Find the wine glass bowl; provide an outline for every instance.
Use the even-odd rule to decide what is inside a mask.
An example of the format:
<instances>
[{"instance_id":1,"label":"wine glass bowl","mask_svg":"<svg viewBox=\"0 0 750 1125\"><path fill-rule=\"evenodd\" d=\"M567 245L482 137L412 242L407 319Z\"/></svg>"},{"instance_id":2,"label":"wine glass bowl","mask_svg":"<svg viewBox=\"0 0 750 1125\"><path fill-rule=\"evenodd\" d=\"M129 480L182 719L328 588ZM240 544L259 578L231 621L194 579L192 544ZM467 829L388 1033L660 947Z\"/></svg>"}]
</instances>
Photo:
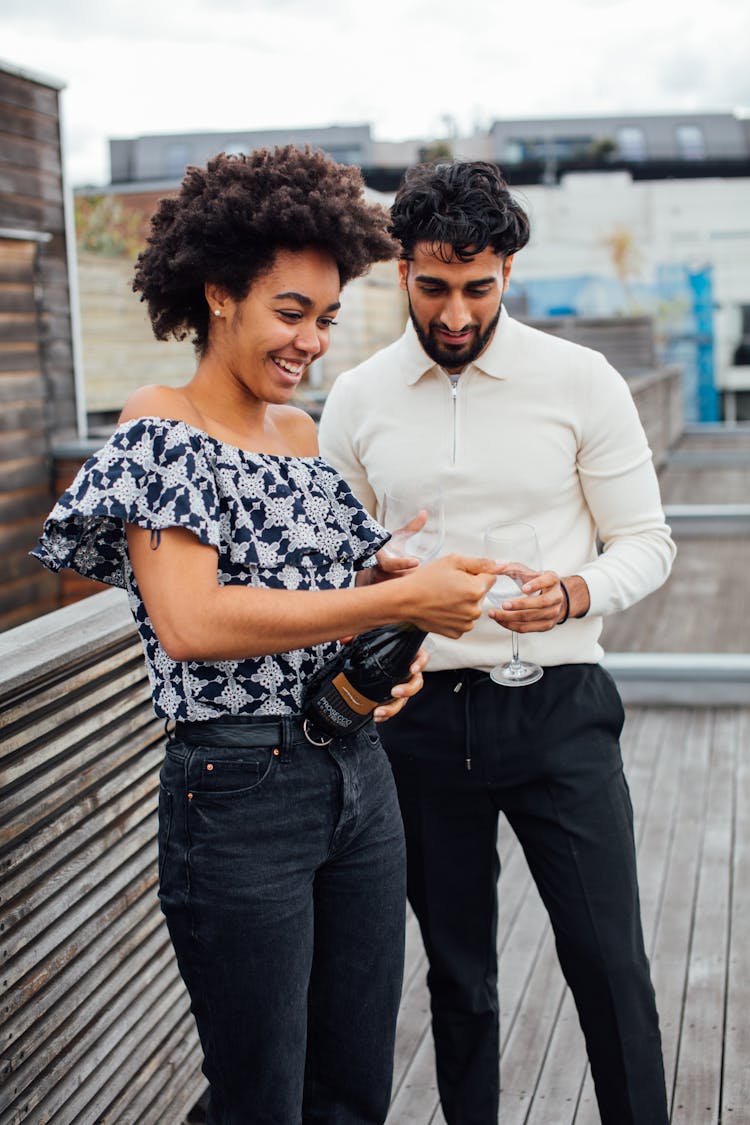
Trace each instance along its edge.
<instances>
[{"instance_id":1,"label":"wine glass bowl","mask_svg":"<svg viewBox=\"0 0 750 1125\"><path fill-rule=\"evenodd\" d=\"M439 490L406 492L399 493L387 489L384 495L379 521L392 535L384 549L391 557L411 556L423 563L435 560L442 550L445 536L445 523L443 497Z\"/></svg>"},{"instance_id":2,"label":"wine glass bowl","mask_svg":"<svg viewBox=\"0 0 750 1125\"><path fill-rule=\"evenodd\" d=\"M542 570L541 554L535 531L531 525L523 523L508 523L491 526L485 533L485 551L487 556L505 565L503 570L485 597L494 608L501 608L504 601L532 595L523 595L521 588L526 581ZM518 649L518 633L511 630L512 644L512 657L510 661L497 665L490 670L490 678L500 686L525 686L540 680L544 671L538 664L520 659Z\"/></svg>"}]
</instances>

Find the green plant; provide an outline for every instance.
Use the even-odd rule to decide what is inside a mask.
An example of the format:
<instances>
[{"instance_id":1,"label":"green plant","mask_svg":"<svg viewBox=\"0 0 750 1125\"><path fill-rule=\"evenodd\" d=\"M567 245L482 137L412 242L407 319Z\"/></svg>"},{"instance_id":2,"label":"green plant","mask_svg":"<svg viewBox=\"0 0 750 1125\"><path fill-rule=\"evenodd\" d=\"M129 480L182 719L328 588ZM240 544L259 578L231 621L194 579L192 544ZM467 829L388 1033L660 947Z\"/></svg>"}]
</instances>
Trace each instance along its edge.
<instances>
[{"instance_id":1,"label":"green plant","mask_svg":"<svg viewBox=\"0 0 750 1125\"><path fill-rule=\"evenodd\" d=\"M134 257L144 245L143 229L145 216L136 210L126 211L120 199L113 195L94 194L77 196L75 200L75 219L77 246L81 250L113 257Z\"/></svg>"}]
</instances>

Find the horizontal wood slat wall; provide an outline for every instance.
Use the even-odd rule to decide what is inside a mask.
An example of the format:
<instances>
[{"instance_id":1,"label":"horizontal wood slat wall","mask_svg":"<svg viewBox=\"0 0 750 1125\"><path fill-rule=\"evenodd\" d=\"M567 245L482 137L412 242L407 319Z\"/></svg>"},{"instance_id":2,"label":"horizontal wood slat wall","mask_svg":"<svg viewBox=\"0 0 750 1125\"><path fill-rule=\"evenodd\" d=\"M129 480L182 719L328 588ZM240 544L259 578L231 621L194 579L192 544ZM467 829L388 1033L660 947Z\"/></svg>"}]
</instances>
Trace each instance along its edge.
<instances>
[{"instance_id":1,"label":"horizontal wood slat wall","mask_svg":"<svg viewBox=\"0 0 750 1125\"><path fill-rule=\"evenodd\" d=\"M38 271L39 244L33 241L0 238L0 629L8 628L58 606L58 580L50 573L45 574L28 553L36 541L41 523L52 502L47 412L49 395L39 344L41 329L35 294Z\"/></svg>"},{"instance_id":2,"label":"horizontal wood slat wall","mask_svg":"<svg viewBox=\"0 0 750 1125\"><path fill-rule=\"evenodd\" d=\"M177 1125L202 1093L201 1054L188 1002L157 901L156 809L164 733L152 712L146 668L123 591L109 591L0 635L0 955L2 962L0 1021L0 1125L19 1123Z\"/></svg>"},{"instance_id":3,"label":"horizontal wood slat wall","mask_svg":"<svg viewBox=\"0 0 750 1125\"><path fill-rule=\"evenodd\" d=\"M66 232L59 118L59 89L56 83L0 65L0 334L0 630L8 629L58 607L58 580L27 557L52 500L51 437L76 435L76 414L66 245L75 232Z\"/></svg>"}]
</instances>

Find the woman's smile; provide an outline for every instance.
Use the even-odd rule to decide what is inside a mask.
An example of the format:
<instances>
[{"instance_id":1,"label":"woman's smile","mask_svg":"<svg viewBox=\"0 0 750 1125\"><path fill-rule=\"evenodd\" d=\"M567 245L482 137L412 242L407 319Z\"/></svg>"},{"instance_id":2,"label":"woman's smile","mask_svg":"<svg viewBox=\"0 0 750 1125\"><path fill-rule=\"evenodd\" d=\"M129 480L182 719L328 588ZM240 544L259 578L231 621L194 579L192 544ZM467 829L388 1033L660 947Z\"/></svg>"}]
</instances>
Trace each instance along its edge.
<instances>
[{"instance_id":1,"label":"woman's smile","mask_svg":"<svg viewBox=\"0 0 750 1125\"><path fill-rule=\"evenodd\" d=\"M307 359L302 360L272 355L270 358L281 375L282 382L291 385L296 385L300 380L306 368L310 365L311 360Z\"/></svg>"}]
</instances>

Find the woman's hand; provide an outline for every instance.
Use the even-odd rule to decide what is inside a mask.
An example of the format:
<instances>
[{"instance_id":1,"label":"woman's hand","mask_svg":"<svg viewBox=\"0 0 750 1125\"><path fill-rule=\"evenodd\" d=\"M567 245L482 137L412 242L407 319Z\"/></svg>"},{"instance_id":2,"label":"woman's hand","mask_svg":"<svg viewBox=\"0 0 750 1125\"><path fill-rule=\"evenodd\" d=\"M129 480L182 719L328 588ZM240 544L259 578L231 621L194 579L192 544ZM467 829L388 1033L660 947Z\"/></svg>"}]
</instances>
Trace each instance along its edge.
<instances>
[{"instance_id":1,"label":"woman's hand","mask_svg":"<svg viewBox=\"0 0 750 1125\"><path fill-rule=\"evenodd\" d=\"M472 628L481 615L484 597L493 584L499 568L493 560L450 554L430 563L423 564L410 572L396 586L408 598L409 610L407 618L425 632L433 632L456 640Z\"/></svg>"},{"instance_id":2,"label":"woman's hand","mask_svg":"<svg viewBox=\"0 0 750 1125\"><path fill-rule=\"evenodd\" d=\"M408 700L422 689L424 683L422 673L429 660L429 652L424 648L420 648L415 659L410 668L411 675L407 681L395 685L392 691L394 701L379 705L374 711L373 716L375 723L386 721L401 711Z\"/></svg>"}]
</instances>

